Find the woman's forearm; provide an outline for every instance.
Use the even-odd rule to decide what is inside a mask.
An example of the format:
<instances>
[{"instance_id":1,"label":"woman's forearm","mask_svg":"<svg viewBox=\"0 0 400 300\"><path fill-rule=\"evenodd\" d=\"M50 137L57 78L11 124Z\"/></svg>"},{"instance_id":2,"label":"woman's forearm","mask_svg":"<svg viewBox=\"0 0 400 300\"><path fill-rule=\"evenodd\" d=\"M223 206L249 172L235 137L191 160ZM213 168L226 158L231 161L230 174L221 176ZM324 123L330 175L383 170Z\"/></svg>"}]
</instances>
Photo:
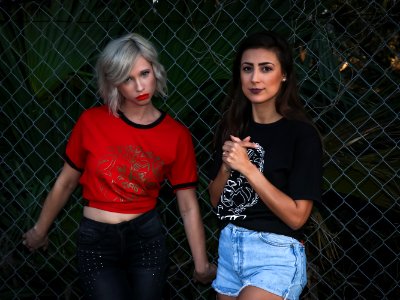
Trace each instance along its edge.
<instances>
[{"instance_id":1,"label":"woman's forearm","mask_svg":"<svg viewBox=\"0 0 400 300\"><path fill-rule=\"evenodd\" d=\"M48 241L47 235L50 227L62 208L64 207L70 196L76 187L79 181L80 173L66 164L57 179L55 183L45 200L39 217L35 225L25 233L23 235L23 243L30 251L34 251L40 248L47 249Z\"/></svg>"},{"instance_id":2,"label":"woman's forearm","mask_svg":"<svg viewBox=\"0 0 400 300\"><path fill-rule=\"evenodd\" d=\"M205 243L205 235L203 222L201 217L200 210L197 200L195 192L192 188L188 190L182 190L177 192L177 196L181 218L182 216L185 231L192 254L195 266L195 268L199 269L204 268L208 264L208 260L206 252ZM203 270L199 270L200 272Z\"/></svg>"},{"instance_id":3,"label":"woman's forearm","mask_svg":"<svg viewBox=\"0 0 400 300\"><path fill-rule=\"evenodd\" d=\"M224 164L223 163L216 177L213 181L211 181L208 188L210 196L210 200L213 207L216 207L224 188L226 183L229 178L231 170L231 169Z\"/></svg>"},{"instance_id":4,"label":"woman's forearm","mask_svg":"<svg viewBox=\"0 0 400 300\"><path fill-rule=\"evenodd\" d=\"M252 186L254 190L269 209L285 223L294 230L301 228L307 220L312 210L313 202L309 200L295 200L293 199L270 183L260 171L253 165L247 171L242 173L247 179L250 185Z\"/></svg>"},{"instance_id":5,"label":"woman's forearm","mask_svg":"<svg viewBox=\"0 0 400 300\"><path fill-rule=\"evenodd\" d=\"M79 172L72 168L66 163L63 168L54 185L49 193L46 198L44 204L37 222L35 226L37 231L42 233L46 233L56 217L59 213L62 208L63 208L78 184L79 180L80 174Z\"/></svg>"}]
</instances>

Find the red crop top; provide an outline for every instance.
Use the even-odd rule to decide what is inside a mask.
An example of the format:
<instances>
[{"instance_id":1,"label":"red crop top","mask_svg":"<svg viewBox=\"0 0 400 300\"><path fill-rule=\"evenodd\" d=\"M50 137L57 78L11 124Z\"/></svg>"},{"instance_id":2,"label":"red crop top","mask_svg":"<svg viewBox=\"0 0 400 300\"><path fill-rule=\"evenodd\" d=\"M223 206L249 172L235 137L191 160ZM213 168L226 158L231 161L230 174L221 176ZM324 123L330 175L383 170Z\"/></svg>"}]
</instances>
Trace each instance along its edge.
<instances>
[{"instance_id":1,"label":"red crop top","mask_svg":"<svg viewBox=\"0 0 400 300\"><path fill-rule=\"evenodd\" d=\"M136 124L130 121L123 115L118 118L111 114L106 106L102 106L89 109L83 113L77 122L72 132L66 148L66 161L74 168L82 173L80 183L83 188L83 198L88 200L88 206L112 212L127 213L142 213L150 210L155 207L161 185L164 180L168 179L174 190L196 187L198 181L195 155L191 135L188 129L164 112L154 123L147 125Z\"/></svg>"}]
</instances>

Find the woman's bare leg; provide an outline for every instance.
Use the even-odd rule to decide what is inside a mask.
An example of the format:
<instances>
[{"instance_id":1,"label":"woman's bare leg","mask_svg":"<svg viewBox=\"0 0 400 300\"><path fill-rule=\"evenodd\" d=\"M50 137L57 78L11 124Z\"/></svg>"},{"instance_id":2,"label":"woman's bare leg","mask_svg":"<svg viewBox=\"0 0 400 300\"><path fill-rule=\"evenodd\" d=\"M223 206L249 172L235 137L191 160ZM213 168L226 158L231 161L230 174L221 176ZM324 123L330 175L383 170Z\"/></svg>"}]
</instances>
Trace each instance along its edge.
<instances>
[{"instance_id":1,"label":"woman's bare leg","mask_svg":"<svg viewBox=\"0 0 400 300\"><path fill-rule=\"evenodd\" d=\"M252 286L247 286L242 290L236 300L282 300L283 298L275 294L266 291L260 288Z\"/></svg>"},{"instance_id":2,"label":"woman's bare leg","mask_svg":"<svg viewBox=\"0 0 400 300\"><path fill-rule=\"evenodd\" d=\"M238 297L234 297L218 294L217 295L217 300L236 300L237 298Z\"/></svg>"}]
</instances>

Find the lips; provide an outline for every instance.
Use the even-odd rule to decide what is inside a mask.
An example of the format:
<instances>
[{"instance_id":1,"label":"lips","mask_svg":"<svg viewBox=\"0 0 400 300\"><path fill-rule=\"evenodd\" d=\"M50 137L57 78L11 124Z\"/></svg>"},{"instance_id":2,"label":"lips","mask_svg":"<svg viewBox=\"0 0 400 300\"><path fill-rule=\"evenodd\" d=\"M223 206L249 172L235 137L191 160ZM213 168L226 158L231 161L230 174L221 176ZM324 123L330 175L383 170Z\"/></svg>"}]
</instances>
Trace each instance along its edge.
<instances>
[{"instance_id":1,"label":"lips","mask_svg":"<svg viewBox=\"0 0 400 300\"><path fill-rule=\"evenodd\" d=\"M258 94L262 92L262 89L258 89L254 88L255 89L249 89L249 91L253 94Z\"/></svg>"},{"instance_id":2,"label":"lips","mask_svg":"<svg viewBox=\"0 0 400 300\"><path fill-rule=\"evenodd\" d=\"M143 94L138 96L137 95L136 100L140 101L147 100L149 98L149 94Z\"/></svg>"}]
</instances>

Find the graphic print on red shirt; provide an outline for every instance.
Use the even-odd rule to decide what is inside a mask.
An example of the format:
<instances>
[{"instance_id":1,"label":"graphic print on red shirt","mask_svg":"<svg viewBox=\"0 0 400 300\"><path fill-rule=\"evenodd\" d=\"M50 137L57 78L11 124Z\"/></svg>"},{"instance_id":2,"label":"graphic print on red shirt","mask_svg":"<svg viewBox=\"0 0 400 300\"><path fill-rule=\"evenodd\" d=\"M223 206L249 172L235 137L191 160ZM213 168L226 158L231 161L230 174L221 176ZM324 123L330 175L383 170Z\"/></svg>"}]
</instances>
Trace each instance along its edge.
<instances>
[{"instance_id":1,"label":"graphic print on red shirt","mask_svg":"<svg viewBox=\"0 0 400 300\"><path fill-rule=\"evenodd\" d=\"M159 182L163 182L163 174L162 172L163 164L162 160L151 152L146 152L139 146L127 145L129 146L111 147L109 149L110 153L103 158L99 160L97 167L97 172L99 188L105 198L115 202L134 201L136 197L147 196L147 190L151 190L158 187Z\"/></svg>"}]
</instances>

